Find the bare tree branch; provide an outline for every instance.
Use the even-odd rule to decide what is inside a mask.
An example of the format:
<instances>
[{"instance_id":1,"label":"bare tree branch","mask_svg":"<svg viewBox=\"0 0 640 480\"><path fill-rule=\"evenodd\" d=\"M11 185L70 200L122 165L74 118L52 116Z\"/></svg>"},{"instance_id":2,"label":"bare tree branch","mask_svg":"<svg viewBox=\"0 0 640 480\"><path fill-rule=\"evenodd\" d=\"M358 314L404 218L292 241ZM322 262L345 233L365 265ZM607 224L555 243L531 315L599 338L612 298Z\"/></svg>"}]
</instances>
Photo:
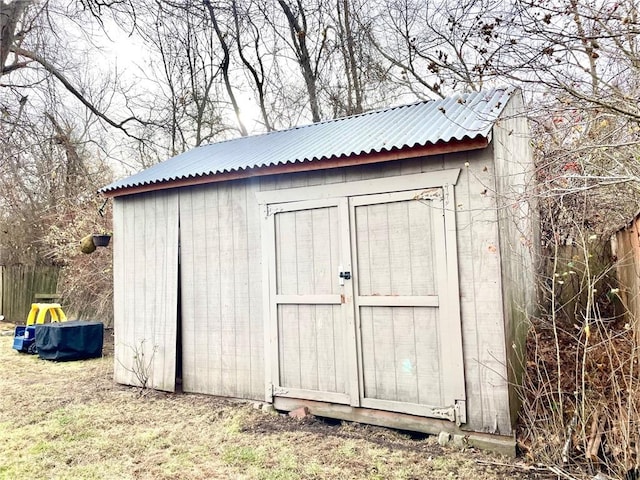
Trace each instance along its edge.
<instances>
[{"instance_id":1,"label":"bare tree branch","mask_svg":"<svg viewBox=\"0 0 640 480\"><path fill-rule=\"evenodd\" d=\"M113 127L120 130L130 137L139 141L143 141L128 131L125 127L128 122L135 121L143 124L145 123L135 117L129 117L119 122L114 121L96 107L80 92L74 87L71 83L58 69L45 59L36 53L20 48L11 47L11 51L17 55L28 58L36 62L57 79L65 88L70 93L75 97L87 108L95 115Z\"/></svg>"}]
</instances>

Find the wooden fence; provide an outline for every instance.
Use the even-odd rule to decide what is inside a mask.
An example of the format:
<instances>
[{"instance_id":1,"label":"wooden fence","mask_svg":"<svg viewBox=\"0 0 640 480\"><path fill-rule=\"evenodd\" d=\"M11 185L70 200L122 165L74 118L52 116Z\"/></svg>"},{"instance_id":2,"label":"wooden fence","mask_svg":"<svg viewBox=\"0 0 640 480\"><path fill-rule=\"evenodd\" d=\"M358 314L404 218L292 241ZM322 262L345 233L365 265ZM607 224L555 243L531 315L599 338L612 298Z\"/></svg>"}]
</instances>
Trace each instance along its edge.
<instances>
[{"instance_id":1,"label":"wooden fence","mask_svg":"<svg viewBox=\"0 0 640 480\"><path fill-rule=\"evenodd\" d=\"M618 231L612 238L612 249L616 259L617 274L620 284L620 290L619 295L627 311L629 323L635 327L638 340L640 340L640 324L638 321L640 314L640 213L624 228Z\"/></svg>"},{"instance_id":2,"label":"wooden fence","mask_svg":"<svg viewBox=\"0 0 640 480\"><path fill-rule=\"evenodd\" d=\"M594 295L603 316L614 316L619 313L620 306L610 294L613 287L617 286L616 272L612 264L611 245L599 238L591 242L587 241L585 245L560 245L555 248L551 246L542 248L542 254L540 268L541 280L546 284L543 289L541 300L548 310L554 300L556 312L570 325L582 323L584 314L591 315L591 312L583 312L584 308L587 303L587 296Z\"/></svg>"},{"instance_id":3,"label":"wooden fence","mask_svg":"<svg viewBox=\"0 0 640 480\"><path fill-rule=\"evenodd\" d=\"M60 268L53 266L40 266L15 265L11 266L0 266L0 314L5 315L5 320L16 323L24 323L31 305L36 299L36 295L56 294Z\"/></svg>"}]
</instances>

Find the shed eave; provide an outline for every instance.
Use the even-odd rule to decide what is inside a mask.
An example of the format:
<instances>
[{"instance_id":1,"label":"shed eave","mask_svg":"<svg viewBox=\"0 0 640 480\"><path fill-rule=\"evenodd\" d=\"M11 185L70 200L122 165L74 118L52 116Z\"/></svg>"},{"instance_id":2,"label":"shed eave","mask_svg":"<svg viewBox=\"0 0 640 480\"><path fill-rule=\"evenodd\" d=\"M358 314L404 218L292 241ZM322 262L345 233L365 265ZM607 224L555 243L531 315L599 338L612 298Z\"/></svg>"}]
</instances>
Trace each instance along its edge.
<instances>
[{"instance_id":1,"label":"shed eave","mask_svg":"<svg viewBox=\"0 0 640 480\"><path fill-rule=\"evenodd\" d=\"M127 186L102 192L105 196L110 198L182 187L193 186L254 177L328 169L379 163L412 158L483 149L489 145L492 137L489 135L411 147L407 147L398 150L384 151L318 160L310 160L282 163L211 174L193 175L157 182Z\"/></svg>"}]
</instances>

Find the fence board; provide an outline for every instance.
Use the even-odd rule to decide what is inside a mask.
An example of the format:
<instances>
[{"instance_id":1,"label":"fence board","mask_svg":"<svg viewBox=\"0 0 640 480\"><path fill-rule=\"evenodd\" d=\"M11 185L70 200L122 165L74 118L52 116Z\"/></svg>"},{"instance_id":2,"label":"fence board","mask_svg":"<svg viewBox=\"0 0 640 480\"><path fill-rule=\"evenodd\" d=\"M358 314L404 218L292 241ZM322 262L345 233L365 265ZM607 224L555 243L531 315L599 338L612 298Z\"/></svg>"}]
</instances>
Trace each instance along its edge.
<instances>
[{"instance_id":1,"label":"fence board","mask_svg":"<svg viewBox=\"0 0 640 480\"><path fill-rule=\"evenodd\" d=\"M4 315L6 320L15 323L24 323L36 294L56 294L60 267L50 266L13 265L3 267L0 276L0 313Z\"/></svg>"}]
</instances>

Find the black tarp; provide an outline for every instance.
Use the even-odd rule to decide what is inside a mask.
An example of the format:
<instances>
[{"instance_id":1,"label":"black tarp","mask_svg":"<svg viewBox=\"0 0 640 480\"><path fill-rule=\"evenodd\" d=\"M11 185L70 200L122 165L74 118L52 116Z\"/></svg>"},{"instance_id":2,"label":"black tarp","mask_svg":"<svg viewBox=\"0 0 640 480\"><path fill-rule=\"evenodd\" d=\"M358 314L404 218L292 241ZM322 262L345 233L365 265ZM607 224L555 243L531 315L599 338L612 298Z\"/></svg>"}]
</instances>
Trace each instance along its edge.
<instances>
[{"instance_id":1,"label":"black tarp","mask_svg":"<svg viewBox=\"0 0 640 480\"><path fill-rule=\"evenodd\" d=\"M36 346L39 357L43 359L61 361L76 360L99 357L102 355L103 339L104 328L102 322L72 321L58 322L37 325L35 339Z\"/></svg>"}]
</instances>

